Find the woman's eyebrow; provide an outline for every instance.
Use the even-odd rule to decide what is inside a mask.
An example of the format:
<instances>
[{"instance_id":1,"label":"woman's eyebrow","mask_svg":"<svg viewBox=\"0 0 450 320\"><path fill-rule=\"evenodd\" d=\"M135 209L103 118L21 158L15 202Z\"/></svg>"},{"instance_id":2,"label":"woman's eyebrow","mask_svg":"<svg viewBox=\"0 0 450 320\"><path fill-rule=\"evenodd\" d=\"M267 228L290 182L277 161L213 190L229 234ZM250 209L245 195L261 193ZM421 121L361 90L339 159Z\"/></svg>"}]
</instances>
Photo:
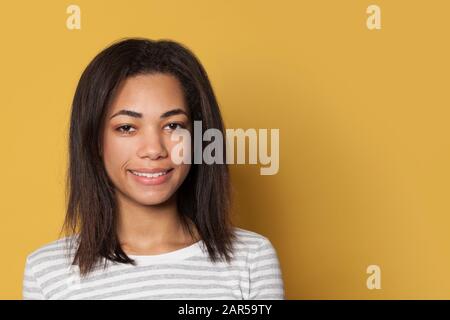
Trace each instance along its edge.
<instances>
[{"instance_id":1,"label":"woman's eyebrow","mask_svg":"<svg viewBox=\"0 0 450 320\"><path fill-rule=\"evenodd\" d=\"M122 109L111 116L110 119L116 116L121 115L125 115L136 118L142 118L143 116L143 114L135 111ZM180 114L184 114L188 117L189 117L187 113L183 110L178 108L179 109L174 109L166 112L161 115L160 117L161 119L166 118L171 116Z\"/></svg>"},{"instance_id":2,"label":"woman's eyebrow","mask_svg":"<svg viewBox=\"0 0 450 320\"><path fill-rule=\"evenodd\" d=\"M189 119L189 115L183 110L178 108L179 109L174 109L166 112L164 113L160 116L161 119L169 117L174 115L183 114L187 116Z\"/></svg>"},{"instance_id":3,"label":"woman's eyebrow","mask_svg":"<svg viewBox=\"0 0 450 320\"><path fill-rule=\"evenodd\" d=\"M142 118L143 117L142 113L137 112L129 110L126 110L124 109L117 112L110 117L110 119L116 116L122 115L126 115L132 117L138 118Z\"/></svg>"}]
</instances>

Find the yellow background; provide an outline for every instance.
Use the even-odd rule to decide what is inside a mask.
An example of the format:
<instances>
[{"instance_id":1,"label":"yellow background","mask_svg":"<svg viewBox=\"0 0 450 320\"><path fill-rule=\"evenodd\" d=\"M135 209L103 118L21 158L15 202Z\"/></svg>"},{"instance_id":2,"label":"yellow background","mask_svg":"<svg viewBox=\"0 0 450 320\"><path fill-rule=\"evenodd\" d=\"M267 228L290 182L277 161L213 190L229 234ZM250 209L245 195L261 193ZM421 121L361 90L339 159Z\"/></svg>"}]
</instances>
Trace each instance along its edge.
<instances>
[{"instance_id":1,"label":"yellow background","mask_svg":"<svg viewBox=\"0 0 450 320\"><path fill-rule=\"evenodd\" d=\"M398 299L450 299L449 134L449 59L450 3L446 1L235 1L73 1L81 9L81 30L67 30L66 25L68 1L10 1L1 5L0 33L1 37L1 153L0 299L20 299L25 256L38 247L56 239L64 214L64 179L67 155L66 143L71 100L81 72L94 55L112 42L122 37L141 36L155 39L168 38L184 43L196 53L208 71L228 128L280 128L280 170L276 176L259 176L259 165L235 166L231 170L234 183L236 224L265 235L272 241L279 255L288 299ZM370 31L366 26L366 8L371 4L380 5L382 29ZM366 268L372 264L380 265L381 273L381 290L368 290Z\"/></svg>"}]
</instances>

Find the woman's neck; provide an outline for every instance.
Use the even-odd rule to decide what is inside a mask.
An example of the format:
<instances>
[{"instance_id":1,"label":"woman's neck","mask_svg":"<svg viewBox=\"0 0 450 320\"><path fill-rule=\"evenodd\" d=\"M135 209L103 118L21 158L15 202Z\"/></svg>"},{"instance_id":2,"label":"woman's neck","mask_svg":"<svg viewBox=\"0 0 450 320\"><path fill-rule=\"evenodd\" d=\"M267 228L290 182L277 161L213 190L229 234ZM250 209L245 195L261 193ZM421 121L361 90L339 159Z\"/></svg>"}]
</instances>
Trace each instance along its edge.
<instances>
[{"instance_id":1,"label":"woman's neck","mask_svg":"<svg viewBox=\"0 0 450 320\"><path fill-rule=\"evenodd\" d=\"M193 223L192 225L195 237L193 238L182 225L177 208L175 196L164 203L152 206L144 206L124 197L119 197L118 202L118 211L117 232L119 240L123 250L128 254L157 254L171 251L185 247L198 241L198 233Z\"/></svg>"}]
</instances>

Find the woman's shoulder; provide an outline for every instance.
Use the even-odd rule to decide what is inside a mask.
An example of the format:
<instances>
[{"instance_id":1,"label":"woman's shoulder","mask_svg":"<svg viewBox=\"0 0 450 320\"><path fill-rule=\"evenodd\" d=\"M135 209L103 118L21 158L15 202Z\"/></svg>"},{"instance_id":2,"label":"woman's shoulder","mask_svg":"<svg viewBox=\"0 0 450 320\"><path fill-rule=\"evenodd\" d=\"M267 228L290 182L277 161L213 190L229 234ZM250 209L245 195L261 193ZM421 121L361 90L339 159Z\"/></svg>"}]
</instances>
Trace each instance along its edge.
<instances>
[{"instance_id":1,"label":"woman's shoulder","mask_svg":"<svg viewBox=\"0 0 450 320\"><path fill-rule=\"evenodd\" d=\"M75 245L76 240L78 239L76 235L72 235L55 240L47 243L40 246L36 249L28 254L26 260L28 264L34 265L38 264L42 262L55 261L55 259L63 256L67 257L72 255L76 247Z\"/></svg>"},{"instance_id":2,"label":"woman's shoulder","mask_svg":"<svg viewBox=\"0 0 450 320\"><path fill-rule=\"evenodd\" d=\"M234 232L236 236L236 240L241 246L251 250L269 246L271 247L272 245L269 239L265 236L256 232L238 227L234 227Z\"/></svg>"},{"instance_id":3,"label":"woman's shoulder","mask_svg":"<svg viewBox=\"0 0 450 320\"><path fill-rule=\"evenodd\" d=\"M244 254L248 268L248 281L249 292L248 299L252 300L259 299L284 299L284 286L279 258L277 253L270 240L265 236L252 231L247 230L240 228L236 228L235 233L242 242L248 244L244 246L246 250L246 254Z\"/></svg>"},{"instance_id":4,"label":"woman's shoulder","mask_svg":"<svg viewBox=\"0 0 450 320\"><path fill-rule=\"evenodd\" d=\"M265 236L256 232L239 228L235 228L235 233L238 239L238 252L237 256L244 257L245 260L249 267L250 272L257 275L260 272L267 274L273 274L276 278L281 272L278 254L271 241Z\"/></svg>"}]
</instances>

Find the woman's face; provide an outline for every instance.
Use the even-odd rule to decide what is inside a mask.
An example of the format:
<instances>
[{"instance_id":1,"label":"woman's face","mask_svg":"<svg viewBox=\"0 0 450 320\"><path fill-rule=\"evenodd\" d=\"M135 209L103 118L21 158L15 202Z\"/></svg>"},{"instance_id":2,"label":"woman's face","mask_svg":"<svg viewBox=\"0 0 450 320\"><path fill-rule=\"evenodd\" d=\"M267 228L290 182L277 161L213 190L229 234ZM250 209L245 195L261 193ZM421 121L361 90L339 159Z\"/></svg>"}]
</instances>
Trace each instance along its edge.
<instances>
[{"instance_id":1,"label":"woman's face","mask_svg":"<svg viewBox=\"0 0 450 320\"><path fill-rule=\"evenodd\" d=\"M180 128L188 129L192 133L192 128L188 110L180 82L172 75L158 73L150 75L139 75L127 78L120 85L114 100L110 106L106 116L103 137L103 146L102 155L105 168L109 177L120 194L144 205L153 205L160 204L166 201L175 193L186 177L190 168L190 164L175 164L171 159L172 149L180 142L171 140L171 133Z\"/></svg>"}]
</instances>

